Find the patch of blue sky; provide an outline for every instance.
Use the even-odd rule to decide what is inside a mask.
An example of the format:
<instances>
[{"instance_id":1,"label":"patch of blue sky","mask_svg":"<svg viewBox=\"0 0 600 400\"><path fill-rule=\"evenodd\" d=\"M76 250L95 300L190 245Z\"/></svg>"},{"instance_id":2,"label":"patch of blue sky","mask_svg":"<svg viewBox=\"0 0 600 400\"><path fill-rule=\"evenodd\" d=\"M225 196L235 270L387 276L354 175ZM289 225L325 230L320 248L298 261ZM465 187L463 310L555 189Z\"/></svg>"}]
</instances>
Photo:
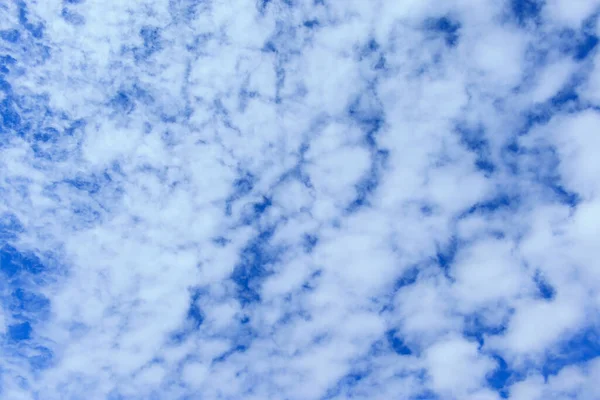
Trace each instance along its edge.
<instances>
[{"instance_id":1,"label":"patch of blue sky","mask_svg":"<svg viewBox=\"0 0 600 400\"><path fill-rule=\"evenodd\" d=\"M237 287L238 299L242 305L250 305L261 300L260 288L262 283L266 277L272 274L272 269L273 265L278 259L279 250L269 243L274 232L274 228L268 228L262 231L243 248L240 253L240 259L232 273L231 278Z\"/></svg>"},{"instance_id":2,"label":"patch of blue sky","mask_svg":"<svg viewBox=\"0 0 600 400\"><path fill-rule=\"evenodd\" d=\"M9 241L13 241L17 238L19 233L23 232L24 228L20 221L14 214L8 213L3 213L0 217L0 243L3 245Z\"/></svg>"},{"instance_id":3,"label":"patch of blue sky","mask_svg":"<svg viewBox=\"0 0 600 400\"><path fill-rule=\"evenodd\" d=\"M18 42L21 36L20 31L17 29L6 29L8 30L4 30L0 31L0 39L10 43L14 43Z\"/></svg>"},{"instance_id":4,"label":"patch of blue sky","mask_svg":"<svg viewBox=\"0 0 600 400\"><path fill-rule=\"evenodd\" d=\"M448 47L453 47L457 46L459 41L461 24L459 22L452 19L446 16L438 18L433 18L426 20L425 25L425 29L433 34L442 38Z\"/></svg>"},{"instance_id":5,"label":"patch of blue sky","mask_svg":"<svg viewBox=\"0 0 600 400\"><path fill-rule=\"evenodd\" d=\"M510 0L510 11L514 19L521 25L525 25L532 22L534 23L538 23L541 21L539 19L545 3L543 0Z\"/></svg>"},{"instance_id":6,"label":"patch of blue sky","mask_svg":"<svg viewBox=\"0 0 600 400\"><path fill-rule=\"evenodd\" d=\"M85 23L85 18L80 14L75 11L74 11L67 7L64 7L61 12L61 15L64 20L68 23L77 26L84 25Z\"/></svg>"},{"instance_id":7,"label":"patch of blue sky","mask_svg":"<svg viewBox=\"0 0 600 400\"><path fill-rule=\"evenodd\" d=\"M541 367L542 374L546 377L556 374L565 367L581 365L600 356L600 347L598 340L600 332L597 326L584 328L571 337L563 341L555 348L548 351L545 359Z\"/></svg>"},{"instance_id":8,"label":"patch of blue sky","mask_svg":"<svg viewBox=\"0 0 600 400\"><path fill-rule=\"evenodd\" d=\"M1 298L3 313L6 317L6 329L4 333L5 340L0 348L4 355L7 355L13 359L21 359L26 361L32 371L39 371L49 367L53 360L53 353L41 339L45 332L37 330L37 326L50 318L51 308L50 300L43 292L44 285L52 280L45 275L50 271L35 254L27 251L20 251L11 245L5 244L0 251L0 267L3 277L2 291L4 294ZM24 231L20 228L15 231Z\"/></svg>"},{"instance_id":9,"label":"patch of blue sky","mask_svg":"<svg viewBox=\"0 0 600 400\"><path fill-rule=\"evenodd\" d=\"M32 22L30 18L30 14L27 5L25 1L20 0L16 2L18 7L18 13L19 23L35 38L40 40L43 36L44 32L44 27L43 23L39 22Z\"/></svg>"},{"instance_id":10,"label":"patch of blue sky","mask_svg":"<svg viewBox=\"0 0 600 400\"><path fill-rule=\"evenodd\" d=\"M12 246L7 244L2 247L0 254L0 269L8 278L24 273L39 274L44 270L44 266L38 256L30 252L22 253Z\"/></svg>"}]
</instances>

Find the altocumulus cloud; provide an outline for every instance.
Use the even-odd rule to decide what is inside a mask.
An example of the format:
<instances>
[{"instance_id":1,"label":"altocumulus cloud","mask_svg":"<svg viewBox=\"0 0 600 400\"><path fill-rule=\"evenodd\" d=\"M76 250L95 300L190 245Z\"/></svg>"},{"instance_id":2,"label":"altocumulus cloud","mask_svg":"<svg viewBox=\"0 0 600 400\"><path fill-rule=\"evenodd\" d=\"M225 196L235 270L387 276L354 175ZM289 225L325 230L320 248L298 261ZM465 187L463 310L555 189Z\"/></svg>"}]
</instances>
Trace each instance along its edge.
<instances>
[{"instance_id":1,"label":"altocumulus cloud","mask_svg":"<svg viewBox=\"0 0 600 400\"><path fill-rule=\"evenodd\" d=\"M426 399L600 399L600 269L598 253L600 214L600 50L599 0L398 0L134 0L7 0L0 4L0 394L5 400L103 399L114 400L157 399Z\"/></svg>"}]
</instances>

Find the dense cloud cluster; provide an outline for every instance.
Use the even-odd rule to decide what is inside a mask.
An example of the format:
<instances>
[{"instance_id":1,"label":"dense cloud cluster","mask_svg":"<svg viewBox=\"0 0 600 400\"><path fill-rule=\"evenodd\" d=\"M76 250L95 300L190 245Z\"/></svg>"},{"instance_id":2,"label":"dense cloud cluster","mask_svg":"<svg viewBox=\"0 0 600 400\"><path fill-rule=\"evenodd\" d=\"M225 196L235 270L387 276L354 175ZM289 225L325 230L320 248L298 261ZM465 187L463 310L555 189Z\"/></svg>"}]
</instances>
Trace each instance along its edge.
<instances>
[{"instance_id":1,"label":"dense cloud cluster","mask_svg":"<svg viewBox=\"0 0 600 400\"><path fill-rule=\"evenodd\" d=\"M600 374L600 267L597 255L600 219L600 53L598 49L600 2L595 0L372 0L132 0L7 0L0 3L0 392L5 399L141 399L457 399L488 400L597 399Z\"/></svg>"}]
</instances>

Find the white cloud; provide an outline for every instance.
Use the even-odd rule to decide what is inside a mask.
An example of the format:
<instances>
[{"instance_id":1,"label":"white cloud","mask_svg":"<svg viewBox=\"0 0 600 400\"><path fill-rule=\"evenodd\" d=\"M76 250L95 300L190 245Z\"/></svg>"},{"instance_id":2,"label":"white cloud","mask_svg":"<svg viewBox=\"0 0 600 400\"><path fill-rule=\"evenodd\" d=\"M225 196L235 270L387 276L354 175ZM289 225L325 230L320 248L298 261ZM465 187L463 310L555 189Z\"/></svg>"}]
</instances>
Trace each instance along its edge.
<instances>
[{"instance_id":1,"label":"white cloud","mask_svg":"<svg viewBox=\"0 0 600 400\"><path fill-rule=\"evenodd\" d=\"M500 337L491 338L489 342L492 347L499 346L508 350L507 354L513 355L518 358L531 356L535 357L540 355L544 351L556 344L559 340L567 338L569 334L574 334L585 321L586 313L582 306L582 302L577 293L562 291L553 301L549 302L538 300L532 300L519 305L510 321L506 334ZM547 317L552 314L552 319Z\"/></svg>"},{"instance_id":2,"label":"white cloud","mask_svg":"<svg viewBox=\"0 0 600 400\"><path fill-rule=\"evenodd\" d=\"M592 151L598 139L594 129L600 119L597 112L591 111L585 111L572 116L568 116L558 120L549 130L551 134L551 139L555 145L560 159L560 172L565 182L565 186L579 193L586 198L595 197L598 189L589 176L596 174L597 168Z\"/></svg>"},{"instance_id":3,"label":"white cloud","mask_svg":"<svg viewBox=\"0 0 600 400\"><path fill-rule=\"evenodd\" d=\"M560 399L576 398L585 400L597 397L596 380L599 374L598 361L594 360L581 365L566 367L556 375L550 377L545 381L540 375L534 375L529 377L523 381L516 383L511 389L511 397L517 400L532 399L541 399L550 397Z\"/></svg>"},{"instance_id":4,"label":"white cloud","mask_svg":"<svg viewBox=\"0 0 600 400\"><path fill-rule=\"evenodd\" d=\"M469 246L457 255L453 276L456 280L453 286L459 309L472 312L485 307L497 307L501 305L511 304L517 296L523 296L532 291L533 282L529 280L523 264L515 255L509 242L497 240L487 240Z\"/></svg>"},{"instance_id":5,"label":"white cloud","mask_svg":"<svg viewBox=\"0 0 600 400\"><path fill-rule=\"evenodd\" d=\"M486 374L492 371L494 367L494 362L486 357L479 354L477 347L477 343L469 342L462 338L450 337L437 342L428 348L425 358L428 372L431 378L432 386L437 391L448 397L460 397L481 387Z\"/></svg>"},{"instance_id":6,"label":"white cloud","mask_svg":"<svg viewBox=\"0 0 600 400\"><path fill-rule=\"evenodd\" d=\"M394 315L400 317L403 336L416 343L430 344L435 338L447 333L460 330L462 322L458 316L453 313L453 305L448 294L448 288L442 278L427 280L406 287L398 292L394 302L396 307Z\"/></svg>"},{"instance_id":7,"label":"white cloud","mask_svg":"<svg viewBox=\"0 0 600 400\"><path fill-rule=\"evenodd\" d=\"M537 84L531 95L532 100L537 103L541 103L546 101L559 92L567 83L574 70L574 64L569 60L561 60L547 66L535 77Z\"/></svg>"},{"instance_id":8,"label":"white cloud","mask_svg":"<svg viewBox=\"0 0 600 400\"><path fill-rule=\"evenodd\" d=\"M594 57L593 62L593 67L589 73L586 83L578 88L578 93L580 93L584 99L590 101L594 104L600 103L600 74L597 72L600 65L600 53L597 52Z\"/></svg>"},{"instance_id":9,"label":"white cloud","mask_svg":"<svg viewBox=\"0 0 600 400\"><path fill-rule=\"evenodd\" d=\"M544 6L544 12L548 18L560 24L576 29L582 24L585 19L591 16L594 12L598 10L600 3L594 0L590 1L581 1L573 2L562 0L549 0Z\"/></svg>"},{"instance_id":10,"label":"white cloud","mask_svg":"<svg viewBox=\"0 0 600 400\"><path fill-rule=\"evenodd\" d=\"M193 362L195 363L189 363L184 366L182 379L185 383L195 388L201 388L208 377L210 373L209 369L206 365L199 363Z\"/></svg>"}]
</instances>

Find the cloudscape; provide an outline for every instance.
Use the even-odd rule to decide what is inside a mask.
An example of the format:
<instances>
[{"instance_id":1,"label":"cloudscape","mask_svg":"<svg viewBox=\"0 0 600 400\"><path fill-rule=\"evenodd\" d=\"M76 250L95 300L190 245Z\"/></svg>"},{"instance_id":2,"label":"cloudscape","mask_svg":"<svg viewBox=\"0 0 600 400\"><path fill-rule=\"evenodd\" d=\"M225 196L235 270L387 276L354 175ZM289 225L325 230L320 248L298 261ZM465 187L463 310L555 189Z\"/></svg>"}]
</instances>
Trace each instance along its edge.
<instances>
[{"instance_id":1,"label":"cloudscape","mask_svg":"<svg viewBox=\"0 0 600 400\"><path fill-rule=\"evenodd\" d=\"M8 400L334 400L452 400L600 399L600 157L600 0L5 0L0 2L0 398Z\"/></svg>"}]
</instances>

